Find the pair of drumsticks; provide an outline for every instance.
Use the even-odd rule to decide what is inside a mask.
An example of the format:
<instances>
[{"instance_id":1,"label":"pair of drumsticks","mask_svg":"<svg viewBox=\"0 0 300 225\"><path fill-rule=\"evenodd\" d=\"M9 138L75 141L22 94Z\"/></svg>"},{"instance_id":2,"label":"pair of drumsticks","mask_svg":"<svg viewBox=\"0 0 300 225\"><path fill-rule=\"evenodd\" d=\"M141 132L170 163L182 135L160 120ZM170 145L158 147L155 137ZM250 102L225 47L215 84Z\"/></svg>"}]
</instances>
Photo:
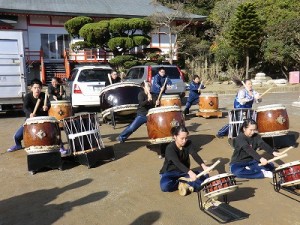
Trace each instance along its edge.
<instances>
[{"instance_id":1,"label":"pair of drumsticks","mask_svg":"<svg viewBox=\"0 0 300 225\"><path fill-rule=\"evenodd\" d=\"M33 115L35 115L41 101L41 100L42 99L38 98L33 111ZM47 89L45 92L44 106L47 106L48 90Z\"/></svg>"},{"instance_id":2,"label":"pair of drumsticks","mask_svg":"<svg viewBox=\"0 0 300 225\"><path fill-rule=\"evenodd\" d=\"M278 157L274 157L266 162L268 162L268 163L276 161L287 156L287 152L294 148L295 147L291 146L289 147L280 153L282 155L276 156ZM200 173L196 176L197 178L197 179L204 175L205 175L212 171L220 162L220 160L217 160L216 162L205 170ZM193 181L189 178L184 177L180 177L179 180L188 181L186 182L190 182ZM260 167L263 164L259 164Z\"/></svg>"}]
</instances>

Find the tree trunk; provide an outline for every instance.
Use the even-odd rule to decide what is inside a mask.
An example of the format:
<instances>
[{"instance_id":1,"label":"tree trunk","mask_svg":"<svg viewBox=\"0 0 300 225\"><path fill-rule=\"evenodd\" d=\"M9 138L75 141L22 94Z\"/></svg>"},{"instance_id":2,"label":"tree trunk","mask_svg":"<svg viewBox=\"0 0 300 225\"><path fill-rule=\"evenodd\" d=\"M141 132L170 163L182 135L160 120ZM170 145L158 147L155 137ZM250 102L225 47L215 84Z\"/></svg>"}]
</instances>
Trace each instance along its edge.
<instances>
[{"instance_id":1,"label":"tree trunk","mask_svg":"<svg viewBox=\"0 0 300 225\"><path fill-rule=\"evenodd\" d=\"M247 50L246 55L246 79L249 79L249 54Z\"/></svg>"}]
</instances>

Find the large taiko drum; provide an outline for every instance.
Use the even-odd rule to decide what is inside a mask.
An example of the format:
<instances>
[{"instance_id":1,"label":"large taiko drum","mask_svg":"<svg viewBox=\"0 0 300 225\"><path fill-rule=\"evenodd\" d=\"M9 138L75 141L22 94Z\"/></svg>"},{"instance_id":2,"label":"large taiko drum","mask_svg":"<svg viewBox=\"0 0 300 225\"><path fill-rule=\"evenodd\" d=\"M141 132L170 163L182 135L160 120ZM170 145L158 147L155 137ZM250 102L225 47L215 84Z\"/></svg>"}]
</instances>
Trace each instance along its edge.
<instances>
[{"instance_id":1,"label":"large taiko drum","mask_svg":"<svg viewBox=\"0 0 300 225\"><path fill-rule=\"evenodd\" d=\"M218 94L214 93L202 93L199 98L199 111L202 112L214 112L218 111L219 103L218 98Z\"/></svg>"},{"instance_id":2,"label":"large taiko drum","mask_svg":"<svg viewBox=\"0 0 300 225\"><path fill-rule=\"evenodd\" d=\"M295 161L284 164L275 169L275 174L277 174L279 175L280 183L281 186L294 186L300 184L300 161L298 160L299 161Z\"/></svg>"},{"instance_id":3,"label":"large taiko drum","mask_svg":"<svg viewBox=\"0 0 300 225\"><path fill-rule=\"evenodd\" d=\"M63 126L62 120L65 118L70 117L73 115L72 112L72 106L70 101L64 100L60 100L58 101L51 101L51 106L48 112L48 115L56 118L60 123L59 122L60 127L64 127Z\"/></svg>"},{"instance_id":4,"label":"large taiko drum","mask_svg":"<svg viewBox=\"0 0 300 225\"><path fill-rule=\"evenodd\" d=\"M99 129L99 125L98 118L96 113L89 113L87 114L79 114L79 115L63 119L64 129L66 133L71 151L73 155L79 155L97 150L100 150L104 148L104 144L101 138L101 135Z\"/></svg>"},{"instance_id":5,"label":"large taiko drum","mask_svg":"<svg viewBox=\"0 0 300 225\"><path fill-rule=\"evenodd\" d=\"M110 116L111 110L118 115L128 115L136 113L139 102L138 101L138 95L141 90L143 90L141 86L139 84L132 82L123 82L121 83L116 83L108 86L102 89L100 93L100 108L102 112L102 117L104 118L108 116Z\"/></svg>"},{"instance_id":6,"label":"large taiko drum","mask_svg":"<svg viewBox=\"0 0 300 225\"><path fill-rule=\"evenodd\" d=\"M160 102L160 106L176 106L181 107L181 100L179 96L180 95L163 95L161 98Z\"/></svg>"},{"instance_id":7,"label":"large taiko drum","mask_svg":"<svg viewBox=\"0 0 300 225\"><path fill-rule=\"evenodd\" d=\"M256 117L257 127L259 134L263 137L274 136L278 136L287 134L289 129L289 120L288 115L286 109L286 107L280 104L274 104L272 105L267 105L258 107L256 111Z\"/></svg>"},{"instance_id":8,"label":"large taiko drum","mask_svg":"<svg viewBox=\"0 0 300 225\"><path fill-rule=\"evenodd\" d=\"M254 114L255 111L251 109L243 108L239 108L241 109L234 109L228 112L229 124L228 138L232 138L237 137L240 132L240 130L245 119L253 119L255 115Z\"/></svg>"},{"instance_id":9,"label":"large taiko drum","mask_svg":"<svg viewBox=\"0 0 300 225\"><path fill-rule=\"evenodd\" d=\"M205 194L203 195L209 198L213 198L222 195L224 195L231 192L235 191L238 187L238 185L236 183L235 176L232 174L227 173L223 173L208 178L203 181L202 185L203 189L202 189Z\"/></svg>"},{"instance_id":10,"label":"large taiko drum","mask_svg":"<svg viewBox=\"0 0 300 225\"><path fill-rule=\"evenodd\" d=\"M29 118L25 121L24 126L24 130L23 135L25 150L28 154L37 154L54 152L58 152L60 148L61 136L58 120L56 118L47 116L42 116L38 117Z\"/></svg>"},{"instance_id":11,"label":"large taiko drum","mask_svg":"<svg viewBox=\"0 0 300 225\"><path fill-rule=\"evenodd\" d=\"M171 129L176 126L180 125L184 125L184 118L182 114L181 109L177 106L165 106L161 107L153 108L148 111L147 118L147 126L149 141L154 144L161 143L167 143L172 141L173 137L171 133Z\"/></svg>"}]
</instances>

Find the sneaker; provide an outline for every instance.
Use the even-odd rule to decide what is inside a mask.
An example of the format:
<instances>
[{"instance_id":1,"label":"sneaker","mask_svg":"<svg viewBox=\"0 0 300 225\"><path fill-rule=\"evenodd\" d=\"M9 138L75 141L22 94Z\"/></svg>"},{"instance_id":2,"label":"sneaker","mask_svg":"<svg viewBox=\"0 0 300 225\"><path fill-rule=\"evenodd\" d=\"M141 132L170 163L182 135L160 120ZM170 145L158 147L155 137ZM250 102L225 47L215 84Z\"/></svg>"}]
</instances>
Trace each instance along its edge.
<instances>
[{"instance_id":1,"label":"sneaker","mask_svg":"<svg viewBox=\"0 0 300 225\"><path fill-rule=\"evenodd\" d=\"M215 137L217 137L219 139L223 139L225 137L218 134L216 134Z\"/></svg>"},{"instance_id":2,"label":"sneaker","mask_svg":"<svg viewBox=\"0 0 300 225\"><path fill-rule=\"evenodd\" d=\"M61 156L62 154L64 156L69 154L69 150L64 148L63 145L60 149Z\"/></svg>"},{"instance_id":3,"label":"sneaker","mask_svg":"<svg viewBox=\"0 0 300 225\"><path fill-rule=\"evenodd\" d=\"M160 159L164 159L164 155L159 155L158 158Z\"/></svg>"},{"instance_id":4,"label":"sneaker","mask_svg":"<svg viewBox=\"0 0 300 225\"><path fill-rule=\"evenodd\" d=\"M264 177L269 178L273 178L273 173L271 171L261 170L263 173Z\"/></svg>"},{"instance_id":5,"label":"sneaker","mask_svg":"<svg viewBox=\"0 0 300 225\"><path fill-rule=\"evenodd\" d=\"M124 143L125 142L119 135L116 139L117 142L120 143Z\"/></svg>"},{"instance_id":6,"label":"sneaker","mask_svg":"<svg viewBox=\"0 0 300 225\"><path fill-rule=\"evenodd\" d=\"M22 146L19 146L15 145L13 146L8 149L7 148L7 152L12 152L22 149Z\"/></svg>"}]
</instances>

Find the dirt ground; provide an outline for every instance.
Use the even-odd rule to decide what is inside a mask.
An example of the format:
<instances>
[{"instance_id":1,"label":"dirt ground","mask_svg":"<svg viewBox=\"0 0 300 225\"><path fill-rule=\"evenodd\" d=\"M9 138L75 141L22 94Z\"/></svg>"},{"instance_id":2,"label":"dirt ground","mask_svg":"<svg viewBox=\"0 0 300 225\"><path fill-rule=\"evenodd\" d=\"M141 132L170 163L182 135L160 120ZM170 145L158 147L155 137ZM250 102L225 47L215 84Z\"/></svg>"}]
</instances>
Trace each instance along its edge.
<instances>
[{"instance_id":1,"label":"dirt ground","mask_svg":"<svg viewBox=\"0 0 300 225\"><path fill-rule=\"evenodd\" d=\"M128 141L122 144L115 143L115 137L129 124L125 122L118 122L114 130L111 125L102 124L100 131L105 145L114 147L115 159L90 169L69 160L63 159L63 170L51 170L39 172L34 175L28 174L26 152L22 150L8 154L5 150L13 144L12 137L17 128L24 122L24 117L10 114L0 114L1 139L0 158L0 175L1 183L0 206L0 225L27 225L74 224L119 225L129 224L134 225L148 225L152 224L163 225L198 224L208 225L219 223L200 210L199 210L196 192L182 198L177 192L169 193L160 192L159 181L159 171L164 161L158 158L155 146L148 146L146 125L142 127L130 137ZM255 180L237 179L239 188L228 195L229 205L249 214L249 218L233 222L231 224L272 225L277 224L300 225L299 208L300 197L283 191L275 192L270 178ZM229 172L229 163L232 151L227 138L219 139L215 138L216 131L229 121L225 113L232 107L234 95L219 95L219 107L224 113L223 118L211 118L207 119L191 115L187 117L186 124L190 132L190 138L199 148L199 153L209 166L218 159L222 161L209 176ZM290 132L294 134L298 143L300 124L300 108L292 107L292 102L298 100L299 92L290 92L286 93L271 93L265 96L261 105L282 104L286 106L290 123ZM290 151L287 158L277 161L278 165L300 159L299 147L297 143L295 148ZM192 106L192 113L197 112L199 106ZM192 159L192 167L197 166ZM62 137L66 140L63 130Z\"/></svg>"}]
</instances>

